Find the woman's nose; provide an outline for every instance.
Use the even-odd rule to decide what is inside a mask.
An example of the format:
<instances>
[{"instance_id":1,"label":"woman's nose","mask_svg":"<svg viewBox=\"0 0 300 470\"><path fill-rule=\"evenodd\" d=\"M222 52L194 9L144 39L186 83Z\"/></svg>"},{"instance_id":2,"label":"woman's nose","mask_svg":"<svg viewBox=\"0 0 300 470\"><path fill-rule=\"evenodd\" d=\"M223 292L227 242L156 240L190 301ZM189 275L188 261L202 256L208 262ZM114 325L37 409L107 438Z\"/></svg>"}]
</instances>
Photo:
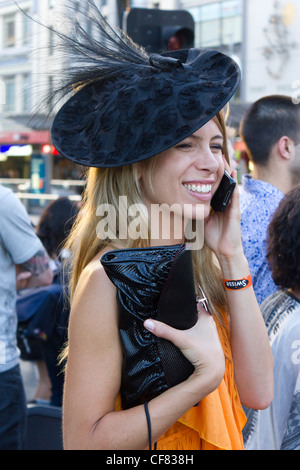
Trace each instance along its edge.
<instances>
[{"instance_id":1,"label":"woman's nose","mask_svg":"<svg viewBox=\"0 0 300 470\"><path fill-rule=\"evenodd\" d=\"M199 153L197 157L195 162L195 166L200 170L205 171L212 173L213 173L217 172L220 166L220 158L215 155L214 154L211 150L210 148L204 151L200 152Z\"/></svg>"}]
</instances>

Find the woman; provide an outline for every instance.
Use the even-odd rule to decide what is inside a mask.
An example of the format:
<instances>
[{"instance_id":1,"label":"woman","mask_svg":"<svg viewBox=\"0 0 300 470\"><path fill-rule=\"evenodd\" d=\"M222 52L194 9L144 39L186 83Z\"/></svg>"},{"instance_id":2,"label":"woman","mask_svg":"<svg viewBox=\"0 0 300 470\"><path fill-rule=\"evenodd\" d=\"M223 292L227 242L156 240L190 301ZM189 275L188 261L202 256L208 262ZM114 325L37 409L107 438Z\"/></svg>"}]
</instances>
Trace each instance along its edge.
<instances>
[{"instance_id":1,"label":"woman","mask_svg":"<svg viewBox=\"0 0 300 470\"><path fill-rule=\"evenodd\" d=\"M68 199L68 197L61 196L50 203L42 213L36 229L36 232L46 249L52 261L53 265L52 264L53 271L59 270L61 266L61 260L68 255L63 252L63 246L77 215L78 209L77 205Z\"/></svg>"},{"instance_id":2,"label":"woman","mask_svg":"<svg viewBox=\"0 0 300 470\"><path fill-rule=\"evenodd\" d=\"M222 279L235 280L249 276L249 269L241 247L239 223L239 199L237 189L225 213L211 213L210 202L221 181L225 169L229 170L225 129L222 110L238 86L239 72L234 62L219 52L193 49L170 54L149 56L121 33L116 34L103 22L94 6L89 5L103 39L96 43L79 27L75 43L64 36L64 43L70 45L77 58L90 67L76 69L68 84L79 89L58 112L52 128L53 143L62 155L76 162L90 167L82 209L69 240L69 248L73 254L71 309L64 398L64 448L97 449L147 449L151 421L152 442L157 442L157 449L241 449L244 417L237 390L244 405L261 408L268 406L272 396L272 360L263 322L249 278L246 290L226 291ZM170 340L193 365L194 371L187 379L149 400L147 413L143 404L123 410L119 402L123 359L118 324L116 289L99 260L109 251L121 248L144 248L185 243L186 219L205 224L205 243L202 249L193 250L195 284L201 285L207 295L213 316L198 303L198 318L194 327L185 331L172 328L155 320L145 321L144 327L150 334ZM127 228L133 228L130 208L142 207L139 221L146 213L147 236L137 229L126 237L121 236L121 221L125 214L118 201L126 195L128 207ZM164 205L163 215L170 214L168 235L159 221L153 237L152 207ZM107 228L99 222L99 215L104 216L103 203L117 215L112 224L107 217ZM182 228L180 235L172 229L172 223L179 220Z\"/></svg>"}]
</instances>

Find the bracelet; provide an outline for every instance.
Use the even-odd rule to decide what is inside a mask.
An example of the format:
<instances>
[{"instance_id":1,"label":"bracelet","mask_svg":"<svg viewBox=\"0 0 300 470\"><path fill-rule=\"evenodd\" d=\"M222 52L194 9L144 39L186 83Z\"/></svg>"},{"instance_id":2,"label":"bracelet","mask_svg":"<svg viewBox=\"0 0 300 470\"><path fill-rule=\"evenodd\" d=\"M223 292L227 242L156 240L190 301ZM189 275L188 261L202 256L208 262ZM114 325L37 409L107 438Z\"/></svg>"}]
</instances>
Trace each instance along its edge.
<instances>
[{"instance_id":1,"label":"bracelet","mask_svg":"<svg viewBox=\"0 0 300 470\"><path fill-rule=\"evenodd\" d=\"M148 433L148 437L149 445L148 444L149 450L152 450L152 442L151 423L149 411L148 407L148 403L147 400L144 404L144 408L146 416L147 422ZM157 447L157 443L155 443L154 445L154 449L155 451Z\"/></svg>"},{"instance_id":2,"label":"bracelet","mask_svg":"<svg viewBox=\"0 0 300 470\"><path fill-rule=\"evenodd\" d=\"M223 279L224 285L226 290L232 291L233 290L243 290L248 288L253 285L251 275L250 275L245 278L240 279L236 280L231 280Z\"/></svg>"}]
</instances>

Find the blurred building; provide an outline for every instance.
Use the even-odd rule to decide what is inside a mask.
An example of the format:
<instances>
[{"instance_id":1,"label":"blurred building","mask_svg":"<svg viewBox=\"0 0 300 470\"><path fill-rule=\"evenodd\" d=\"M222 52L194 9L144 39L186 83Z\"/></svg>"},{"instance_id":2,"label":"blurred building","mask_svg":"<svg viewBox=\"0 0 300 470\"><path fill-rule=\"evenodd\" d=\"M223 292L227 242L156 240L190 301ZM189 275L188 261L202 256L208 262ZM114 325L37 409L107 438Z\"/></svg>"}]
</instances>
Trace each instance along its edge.
<instances>
[{"instance_id":1,"label":"blurred building","mask_svg":"<svg viewBox=\"0 0 300 470\"><path fill-rule=\"evenodd\" d=\"M52 110L54 105L51 96L55 80L60 78L62 68L68 67L68 59L64 58L63 64L56 50L56 37L50 27L65 31L68 25L62 18L64 2L57 0L18 0L18 6L14 0L0 0L0 178L31 179L31 191L37 193L50 192L50 179L68 179L77 180L81 178L82 169L61 157L51 144L50 129L53 116ZM114 25L119 25L117 0L95 0L96 4L100 7L104 16ZM50 28L42 27L33 20L38 21Z\"/></svg>"},{"instance_id":2,"label":"blurred building","mask_svg":"<svg viewBox=\"0 0 300 470\"><path fill-rule=\"evenodd\" d=\"M187 10L193 17L195 25L195 47L216 48L233 57L240 65L242 72L242 83L234 98L234 121L238 120L243 113L247 105L265 95L272 94L283 94L290 95L296 103L299 103L300 93L300 1L275 0L153 0L131 0L131 8L158 8L162 10L177 9Z\"/></svg>"},{"instance_id":3,"label":"blurred building","mask_svg":"<svg viewBox=\"0 0 300 470\"><path fill-rule=\"evenodd\" d=\"M250 103L265 95L275 93L291 95L295 100L300 92L300 1L273 0L174 0L171 8L182 8L188 10L193 15L195 22L195 46L217 48L234 57L241 66L243 77L240 92L240 102L245 103ZM161 0L159 8L168 8L169 0Z\"/></svg>"},{"instance_id":4,"label":"blurred building","mask_svg":"<svg viewBox=\"0 0 300 470\"><path fill-rule=\"evenodd\" d=\"M244 39L245 44L244 53L245 72L244 77L245 98L249 103L267 94L280 94L291 95L295 103L299 103L296 98L300 91L300 4L299 0L290 1L284 0L248 0L245 5L245 22Z\"/></svg>"},{"instance_id":5,"label":"blurred building","mask_svg":"<svg viewBox=\"0 0 300 470\"><path fill-rule=\"evenodd\" d=\"M50 180L53 176L54 165L51 157L50 124L52 118L48 116L50 104L47 100L47 94L51 87L51 69L54 63L59 67L55 59L54 51L51 45L52 38L49 30L40 28L29 17L33 18L38 17L48 25L55 21L59 3L52 0L19 0L18 5L12 0L0 0L0 120L0 178L31 179L31 190L38 193L49 192L49 186Z\"/></svg>"}]
</instances>

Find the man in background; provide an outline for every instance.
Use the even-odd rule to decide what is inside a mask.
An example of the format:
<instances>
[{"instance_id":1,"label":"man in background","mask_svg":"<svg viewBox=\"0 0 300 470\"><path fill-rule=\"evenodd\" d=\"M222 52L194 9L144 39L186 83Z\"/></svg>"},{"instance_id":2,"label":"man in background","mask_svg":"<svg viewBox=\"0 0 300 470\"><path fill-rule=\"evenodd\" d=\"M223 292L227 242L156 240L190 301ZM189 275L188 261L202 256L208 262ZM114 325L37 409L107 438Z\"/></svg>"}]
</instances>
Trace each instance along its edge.
<instances>
[{"instance_id":1,"label":"man in background","mask_svg":"<svg viewBox=\"0 0 300 470\"><path fill-rule=\"evenodd\" d=\"M252 174L243 176L243 187L241 191L241 225L242 241L245 254L248 260L254 288L259 305L267 297L278 289L273 281L266 257L266 242L268 225L283 196L300 183L300 105L294 104L291 97L279 95L272 95L264 97L252 104L243 117L240 128L240 134L245 144L249 158L253 166Z\"/></svg>"},{"instance_id":2,"label":"man in background","mask_svg":"<svg viewBox=\"0 0 300 470\"><path fill-rule=\"evenodd\" d=\"M24 439L26 416L26 401L19 363L19 352L17 346L17 329L16 296L18 288L35 287L52 284L53 274L49 264L49 258L42 244L36 235L23 205L10 190L0 185L0 450L16 450L22 448Z\"/></svg>"}]
</instances>

